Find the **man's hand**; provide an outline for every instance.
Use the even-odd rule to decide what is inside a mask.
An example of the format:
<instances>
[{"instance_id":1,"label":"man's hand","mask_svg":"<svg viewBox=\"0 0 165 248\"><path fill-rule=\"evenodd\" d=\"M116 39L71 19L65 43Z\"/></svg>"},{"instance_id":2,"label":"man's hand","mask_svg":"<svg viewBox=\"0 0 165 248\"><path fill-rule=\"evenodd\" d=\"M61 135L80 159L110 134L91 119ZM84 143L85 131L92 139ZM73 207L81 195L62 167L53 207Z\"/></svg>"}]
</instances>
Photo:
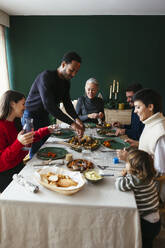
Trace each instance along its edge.
<instances>
[{"instance_id":1,"label":"man's hand","mask_svg":"<svg viewBox=\"0 0 165 248\"><path fill-rule=\"evenodd\" d=\"M104 116L105 115L101 112L99 112L99 117L101 120Z\"/></svg>"},{"instance_id":2,"label":"man's hand","mask_svg":"<svg viewBox=\"0 0 165 248\"><path fill-rule=\"evenodd\" d=\"M117 128L116 132L115 133L116 136L120 135L124 135L125 133L125 129L123 129Z\"/></svg>"},{"instance_id":3,"label":"man's hand","mask_svg":"<svg viewBox=\"0 0 165 248\"><path fill-rule=\"evenodd\" d=\"M78 136L81 138L83 136L84 132L84 128L83 128L75 122L74 121L71 125L71 128L76 131Z\"/></svg>"},{"instance_id":4,"label":"man's hand","mask_svg":"<svg viewBox=\"0 0 165 248\"><path fill-rule=\"evenodd\" d=\"M116 121L117 122L113 122L112 125L114 127L119 127L117 128L121 127L121 126L120 122Z\"/></svg>"},{"instance_id":5,"label":"man's hand","mask_svg":"<svg viewBox=\"0 0 165 248\"><path fill-rule=\"evenodd\" d=\"M76 118L75 120L78 125L80 125L85 131L85 127L83 123L80 119Z\"/></svg>"},{"instance_id":6,"label":"man's hand","mask_svg":"<svg viewBox=\"0 0 165 248\"><path fill-rule=\"evenodd\" d=\"M100 118L98 113L90 113L92 114L88 114L88 118L93 119L95 119Z\"/></svg>"}]
</instances>

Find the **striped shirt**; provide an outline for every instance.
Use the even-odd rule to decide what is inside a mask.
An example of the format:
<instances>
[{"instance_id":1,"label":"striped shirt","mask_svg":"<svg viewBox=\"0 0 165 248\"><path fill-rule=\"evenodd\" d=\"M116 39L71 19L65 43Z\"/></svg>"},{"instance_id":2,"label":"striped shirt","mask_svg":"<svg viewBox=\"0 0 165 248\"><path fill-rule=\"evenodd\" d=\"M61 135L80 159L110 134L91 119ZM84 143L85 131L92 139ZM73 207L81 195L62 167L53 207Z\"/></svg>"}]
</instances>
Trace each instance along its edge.
<instances>
[{"instance_id":1,"label":"striped shirt","mask_svg":"<svg viewBox=\"0 0 165 248\"><path fill-rule=\"evenodd\" d=\"M135 197L136 202L140 215L141 216L145 216L153 212L154 212L158 211L159 203L159 199L156 184L157 183L153 180L143 179L143 180L136 177L135 175L128 174L125 176L120 176L117 178L116 179L116 184L115 182L117 189L118 189L122 191L129 191L133 190Z\"/></svg>"}]
</instances>

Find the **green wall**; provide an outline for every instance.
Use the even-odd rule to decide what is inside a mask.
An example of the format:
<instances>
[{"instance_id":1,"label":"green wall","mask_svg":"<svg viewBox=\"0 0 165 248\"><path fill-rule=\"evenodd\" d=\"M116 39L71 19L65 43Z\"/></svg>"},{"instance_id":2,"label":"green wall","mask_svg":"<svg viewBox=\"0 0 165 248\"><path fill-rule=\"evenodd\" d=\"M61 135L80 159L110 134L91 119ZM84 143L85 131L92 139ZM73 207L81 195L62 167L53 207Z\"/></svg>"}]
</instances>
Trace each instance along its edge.
<instances>
[{"instance_id":1,"label":"green wall","mask_svg":"<svg viewBox=\"0 0 165 248\"><path fill-rule=\"evenodd\" d=\"M10 79L11 87L21 91L27 95L30 88L37 74L46 69L54 69L59 65L60 60L64 53L70 50L75 50L82 56L83 62L80 70L76 76L72 81L71 94L72 100L83 94L85 81L90 77L94 77L98 79L100 83L100 88L104 98L108 98L109 92L109 84L114 79L119 79L122 92L121 96L125 96L124 88L134 79L141 81L144 87L151 87L157 90L163 95L165 82L164 69L165 47L165 34L164 30L165 24L165 16L27 16L11 16L10 21L11 27L6 29L7 47L7 53L9 64ZM164 101L164 109L165 107L165 99Z\"/></svg>"}]
</instances>

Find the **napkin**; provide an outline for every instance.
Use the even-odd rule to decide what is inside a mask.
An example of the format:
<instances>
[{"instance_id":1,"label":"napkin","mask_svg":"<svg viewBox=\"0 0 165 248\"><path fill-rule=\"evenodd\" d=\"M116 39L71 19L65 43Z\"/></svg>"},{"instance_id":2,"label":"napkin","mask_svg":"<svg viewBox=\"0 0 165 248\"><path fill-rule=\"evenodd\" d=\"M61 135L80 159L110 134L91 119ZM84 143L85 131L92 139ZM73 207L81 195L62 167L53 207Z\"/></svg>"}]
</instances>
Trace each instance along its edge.
<instances>
[{"instance_id":1,"label":"napkin","mask_svg":"<svg viewBox=\"0 0 165 248\"><path fill-rule=\"evenodd\" d=\"M24 187L29 191L35 193L37 193L39 191L39 187L36 185L26 180L22 175L14 174L13 176L13 180L17 182L19 184Z\"/></svg>"}]
</instances>

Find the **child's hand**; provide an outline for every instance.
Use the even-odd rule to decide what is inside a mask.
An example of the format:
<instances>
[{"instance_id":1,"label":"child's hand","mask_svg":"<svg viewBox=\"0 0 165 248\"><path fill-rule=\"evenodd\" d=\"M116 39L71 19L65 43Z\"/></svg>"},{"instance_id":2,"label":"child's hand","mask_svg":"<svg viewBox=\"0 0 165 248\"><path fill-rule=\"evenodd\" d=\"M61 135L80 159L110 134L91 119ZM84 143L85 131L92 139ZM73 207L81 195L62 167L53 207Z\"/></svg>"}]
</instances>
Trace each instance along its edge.
<instances>
[{"instance_id":1,"label":"child's hand","mask_svg":"<svg viewBox=\"0 0 165 248\"><path fill-rule=\"evenodd\" d=\"M126 176L127 175L127 171L125 167L121 172L122 177L123 176Z\"/></svg>"},{"instance_id":2,"label":"child's hand","mask_svg":"<svg viewBox=\"0 0 165 248\"><path fill-rule=\"evenodd\" d=\"M126 161L128 152L124 149L125 150L117 150L117 155L120 160Z\"/></svg>"},{"instance_id":3,"label":"child's hand","mask_svg":"<svg viewBox=\"0 0 165 248\"><path fill-rule=\"evenodd\" d=\"M57 129L59 128L59 125L55 124L48 126L48 129L50 133L52 133Z\"/></svg>"}]
</instances>

